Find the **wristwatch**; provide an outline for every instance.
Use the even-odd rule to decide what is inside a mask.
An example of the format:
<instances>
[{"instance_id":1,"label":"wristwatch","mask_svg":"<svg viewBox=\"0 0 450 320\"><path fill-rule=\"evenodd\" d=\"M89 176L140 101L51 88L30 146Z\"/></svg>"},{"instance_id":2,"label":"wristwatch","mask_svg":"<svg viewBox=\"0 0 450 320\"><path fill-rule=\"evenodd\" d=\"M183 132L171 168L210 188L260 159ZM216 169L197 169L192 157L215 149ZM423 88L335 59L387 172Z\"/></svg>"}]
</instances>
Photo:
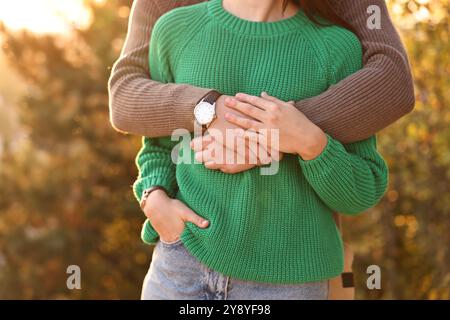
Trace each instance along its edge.
<instances>
[{"instance_id":1,"label":"wristwatch","mask_svg":"<svg viewBox=\"0 0 450 320\"><path fill-rule=\"evenodd\" d=\"M212 90L195 106L194 111L194 116L197 123L199 125L204 129L208 128L208 127L213 121L216 117L216 102L222 94L217 91Z\"/></svg>"},{"instance_id":2,"label":"wristwatch","mask_svg":"<svg viewBox=\"0 0 450 320\"><path fill-rule=\"evenodd\" d=\"M147 200L150 194L154 191L158 190L162 190L166 192L165 188L164 188L160 186L155 186L153 187L152 187L143 191L141 199L140 204L141 209L144 210L146 203Z\"/></svg>"}]
</instances>

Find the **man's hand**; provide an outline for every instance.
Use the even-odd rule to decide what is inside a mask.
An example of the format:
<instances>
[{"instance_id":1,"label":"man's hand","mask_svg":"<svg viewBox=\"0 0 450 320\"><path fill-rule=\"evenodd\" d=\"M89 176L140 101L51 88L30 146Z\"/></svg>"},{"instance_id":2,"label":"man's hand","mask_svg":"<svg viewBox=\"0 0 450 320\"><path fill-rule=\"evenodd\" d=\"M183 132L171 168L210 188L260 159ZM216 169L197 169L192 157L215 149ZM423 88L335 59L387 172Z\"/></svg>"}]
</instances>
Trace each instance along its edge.
<instances>
[{"instance_id":1,"label":"man's hand","mask_svg":"<svg viewBox=\"0 0 450 320\"><path fill-rule=\"evenodd\" d=\"M201 228L205 228L209 225L208 221L199 216L179 200L170 198L163 190L155 190L148 196L144 209L145 216L150 220L152 226L159 235L162 241L170 243L178 240L184 230L186 222L190 222Z\"/></svg>"},{"instance_id":2,"label":"man's hand","mask_svg":"<svg viewBox=\"0 0 450 320\"><path fill-rule=\"evenodd\" d=\"M218 170L228 174L234 174L252 169L260 163L258 162L250 163L249 158L249 152L246 157L243 157L234 151L226 148L223 144L207 134L205 136L194 139L191 143L191 147L195 152L195 160L203 163L206 168L213 170ZM219 150L220 155L216 154ZM227 157L231 156L231 160Z\"/></svg>"},{"instance_id":3,"label":"man's hand","mask_svg":"<svg viewBox=\"0 0 450 320\"><path fill-rule=\"evenodd\" d=\"M225 173L233 174L249 170L257 166L264 165L269 163L273 160L281 160L282 154L271 155L263 148L258 148L258 150L250 150L251 143L247 140L244 142L246 147L242 150L237 148L238 145L236 140L230 146L230 141L226 142L227 133L227 129L229 134L234 134L235 130L240 127L231 123L225 119L225 114L230 113L242 118L251 118L235 110L231 109L227 105L233 101L231 96L222 95L216 102L216 118L208 128L208 132L215 132L213 140L207 133L204 137L197 137L191 144L192 149L196 152L196 157L197 161L203 162L208 169L219 170ZM223 156L228 151L234 154L234 160L239 158L244 161L231 162L227 161L220 161L216 158L211 157L214 153L210 150L219 150L221 147ZM241 137L235 136L235 139L242 139Z\"/></svg>"},{"instance_id":4,"label":"man's hand","mask_svg":"<svg viewBox=\"0 0 450 320\"><path fill-rule=\"evenodd\" d=\"M208 128L208 130L220 132L222 137L226 137L227 129L230 132L240 127L232 123L231 123L224 118L227 113L231 113L236 116L250 119L249 117L238 111L227 106L228 104L232 102L234 97L230 96L222 95L216 102L216 118L211 124ZM225 141L219 141L216 136L216 141L223 143L225 147L226 145ZM235 151L234 148L229 148Z\"/></svg>"}]
</instances>

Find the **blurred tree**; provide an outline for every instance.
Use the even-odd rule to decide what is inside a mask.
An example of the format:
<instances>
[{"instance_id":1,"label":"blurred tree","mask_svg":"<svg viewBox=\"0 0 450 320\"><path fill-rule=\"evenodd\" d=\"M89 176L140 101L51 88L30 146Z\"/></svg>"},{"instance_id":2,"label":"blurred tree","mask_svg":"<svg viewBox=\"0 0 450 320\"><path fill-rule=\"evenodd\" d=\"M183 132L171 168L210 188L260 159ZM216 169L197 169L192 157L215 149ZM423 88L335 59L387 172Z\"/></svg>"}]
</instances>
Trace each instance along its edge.
<instances>
[{"instance_id":1,"label":"blurred tree","mask_svg":"<svg viewBox=\"0 0 450 320\"><path fill-rule=\"evenodd\" d=\"M359 298L420 299L450 299L450 293L450 131L450 41L450 1L438 0L402 1L390 1L392 12L408 49L415 79L417 102L415 111L379 135L382 153L389 163L390 173L390 188L382 203L376 208L345 225L345 230L357 249L356 267ZM372 264L380 265L382 272L382 290L369 291L366 286L366 268Z\"/></svg>"},{"instance_id":2,"label":"blurred tree","mask_svg":"<svg viewBox=\"0 0 450 320\"><path fill-rule=\"evenodd\" d=\"M108 2L86 1L93 17L93 23L85 30L75 30L71 37L4 32L7 54L11 64L29 84L28 94L18 108L21 121L28 137L20 151L4 159L0 169L0 298L84 298L138 298L142 281L150 258L149 248L143 245L139 238L140 226L144 218L134 200L130 187L136 175L134 158L139 146L139 138L125 137L114 133L109 123L106 85L112 64L117 57L125 34L130 0L113 0ZM80 265L82 273L82 290L69 291L66 287L66 267L73 264Z\"/></svg>"},{"instance_id":3,"label":"blurred tree","mask_svg":"<svg viewBox=\"0 0 450 320\"><path fill-rule=\"evenodd\" d=\"M92 1L86 1L93 14L93 23L86 30L75 30L71 38L4 31L9 61L27 82L30 90L18 108L21 122L27 133L27 138L19 150L4 155L0 162L0 298L70 298L91 299L95 298L118 299L137 298L152 250L140 243L139 232L143 217L132 196L131 185L136 175L134 160L141 139L114 134L109 124L106 85L111 65L118 55L126 27L127 13L131 0ZM366 299L395 298L450 299L449 243L450 195L450 125L450 42L450 3L445 0L400 0L389 2L408 48L417 86L417 104L416 111L379 135L382 152L390 164L390 190L381 204L360 217L345 220L346 237L356 248L357 297ZM73 264L80 265L82 273L82 291L66 289L66 267ZM380 265L382 272L382 290L369 291L366 287L367 267L373 264Z\"/></svg>"}]
</instances>

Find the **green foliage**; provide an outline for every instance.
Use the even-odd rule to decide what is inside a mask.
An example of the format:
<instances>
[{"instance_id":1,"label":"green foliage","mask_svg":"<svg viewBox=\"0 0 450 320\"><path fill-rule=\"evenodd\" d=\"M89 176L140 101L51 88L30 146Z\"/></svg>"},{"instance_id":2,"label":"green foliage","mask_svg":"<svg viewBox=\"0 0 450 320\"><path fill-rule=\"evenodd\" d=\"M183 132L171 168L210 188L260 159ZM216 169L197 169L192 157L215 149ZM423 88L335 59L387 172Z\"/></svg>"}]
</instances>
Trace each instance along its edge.
<instances>
[{"instance_id":1,"label":"green foliage","mask_svg":"<svg viewBox=\"0 0 450 320\"><path fill-rule=\"evenodd\" d=\"M137 173L133 162L141 139L116 134L109 125L106 85L112 63L118 57L121 40L125 35L127 19L121 13L131 0L111 0L102 5L87 1L94 17L92 25L85 30L75 30L72 38L3 31L9 62L27 83L27 94L17 108L26 136L18 147L5 142L0 160L0 299L63 298L88 299L98 298L115 299L138 298L142 281L150 260L151 249L140 242L139 231L144 218L132 195L131 185ZM380 205L360 217L345 219L345 239L352 243L357 254L354 267L357 277L357 298L421 298L450 298L449 246L450 242L449 214L450 154L449 108L450 102L450 4L446 1L390 1L401 10L396 19L399 23L410 20L423 6L433 14L443 11L444 19L415 23L402 31L414 70L418 103L414 112L380 134L382 152L390 164L390 189ZM367 266L378 264L382 271L382 290L369 291L365 286ZM66 289L66 267L73 264L80 265L82 272L82 291Z\"/></svg>"}]
</instances>

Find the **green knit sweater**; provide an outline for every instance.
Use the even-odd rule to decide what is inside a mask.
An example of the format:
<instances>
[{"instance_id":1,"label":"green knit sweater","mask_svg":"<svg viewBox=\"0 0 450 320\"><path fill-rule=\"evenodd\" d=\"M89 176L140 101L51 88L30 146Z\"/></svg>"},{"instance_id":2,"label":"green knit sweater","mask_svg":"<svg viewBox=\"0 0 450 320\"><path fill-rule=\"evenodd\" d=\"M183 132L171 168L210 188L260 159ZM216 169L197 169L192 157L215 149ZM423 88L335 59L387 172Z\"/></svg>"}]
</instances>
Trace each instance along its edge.
<instances>
[{"instance_id":1,"label":"green knit sweater","mask_svg":"<svg viewBox=\"0 0 450 320\"><path fill-rule=\"evenodd\" d=\"M144 189L157 185L165 187L171 196L182 201L194 211L210 221L210 226L204 230L188 222L181 238L188 251L212 269L238 279L272 283L296 283L316 281L332 278L343 272L343 256L342 241L332 215L334 211L347 214L357 214L375 205L386 191L388 173L385 162L377 151L375 137L356 143L344 145L330 137L323 153L315 160L305 161L294 155L286 155L280 163L278 174L262 176L259 168L233 175L206 169L202 164L174 164L170 156L175 143L168 137L156 139L144 138L142 147L136 161L139 168L139 177L134 186L135 196L140 199ZM176 9L162 16L155 26L150 45L150 67L153 79L163 82L185 83L218 90L225 94L232 95L241 92L257 95L264 91L285 101L298 100L316 95L361 68L362 54L361 45L354 34L338 26L321 27L314 24L300 11L295 16L281 21L265 23L239 19L223 9L221 0L214 0L196 5ZM156 243L158 236L147 219L143 227L142 238L147 244Z\"/></svg>"}]
</instances>

